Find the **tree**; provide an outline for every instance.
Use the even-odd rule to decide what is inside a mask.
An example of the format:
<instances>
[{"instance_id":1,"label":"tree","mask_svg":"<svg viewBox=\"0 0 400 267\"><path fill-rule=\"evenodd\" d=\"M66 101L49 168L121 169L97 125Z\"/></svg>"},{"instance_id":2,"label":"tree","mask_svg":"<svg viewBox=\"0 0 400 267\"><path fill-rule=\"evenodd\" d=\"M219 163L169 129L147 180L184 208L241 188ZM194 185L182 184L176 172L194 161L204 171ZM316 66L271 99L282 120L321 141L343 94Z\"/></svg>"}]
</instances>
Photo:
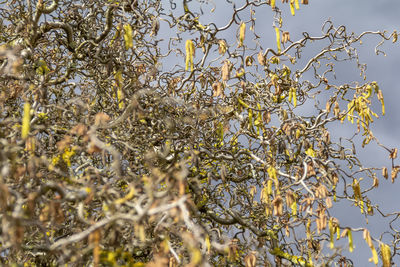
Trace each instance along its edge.
<instances>
[{"instance_id":1,"label":"tree","mask_svg":"<svg viewBox=\"0 0 400 267\"><path fill-rule=\"evenodd\" d=\"M329 266L334 263L348 267L352 261L335 239L348 239L348 250L353 250L352 234L360 231L371 250L373 263L390 267L397 254L397 232L392 229L389 233L391 239L370 235L368 229L345 226L328 211L333 205L356 205L365 216L392 216L395 221L399 213L385 214L367 197L379 184L379 175L388 178L388 168L364 167L354 148L361 141L363 146L373 141L390 153L392 183L400 169L395 163L397 149L385 148L373 134L370 127L377 115L371 104L379 102L385 114L384 98L377 82L366 80L365 65L360 63L355 45L371 34L382 39L375 50L379 55L382 42L398 39L398 32L369 31L358 34L348 32L344 26L336 26L329 20L323 25L320 37L304 33L301 39L294 41L284 27L281 9L290 8L293 15L299 7L299 0L283 1L279 9L275 1L242 1L241 5L223 1L214 6L206 1L116 1L108 0L56 1L30 1L14 0L1 5L1 25L0 164L1 264L24 263L34 265L55 266L60 264L106 266ZM276 47L266 48L257 30L256 17L268 7L273 9L273 30L276 36ZM344 61L355 61L362 78L351 83L335 84L335 64ZM354 137L345 139L330 134L330 129L342 123L354 123ZM224 26L206 22L205 14L231 11ZM324 48L306 60L302 59L303 51L311 42L323 44ZM322 247L325 240L329 248Z\"/></svg>"}]
</instances>

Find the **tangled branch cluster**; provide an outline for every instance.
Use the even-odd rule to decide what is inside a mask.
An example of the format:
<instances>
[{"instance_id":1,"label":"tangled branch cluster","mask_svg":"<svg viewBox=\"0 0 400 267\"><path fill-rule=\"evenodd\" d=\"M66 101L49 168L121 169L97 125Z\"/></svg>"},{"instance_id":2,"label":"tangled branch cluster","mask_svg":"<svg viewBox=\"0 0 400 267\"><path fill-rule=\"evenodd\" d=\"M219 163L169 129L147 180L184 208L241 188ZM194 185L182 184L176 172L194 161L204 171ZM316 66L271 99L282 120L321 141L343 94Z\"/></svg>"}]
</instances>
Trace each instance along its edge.
<instances>
[{"instance_id":1,"label":"tangled branch cluster","mask_svg":"<svg viewBox=\"0 0 400 267\"><path fill-rule=\"evenodd\" d=\"M303 33L299 41L291 41L289 32L283 30L281 12L272 1L246 1L240 8L231 3L232 15L223 26L202 21L202 16L210 6L218 12L218 6L206 1L179 3L147 0L119 1L13 0L1 5L0 44L1 71L0 114L0 261L4 264L24 262L36 265L44 264L154 266L260 266L313 265L350 262L333 240L346 237L352 250L352 232L362 231L376 262L378 250L386 267L397 254L398 233L392 226L392 240L383 242L382 237L371 237L367 229L347 227L329 213L329 209L338 202L356 205L366 217L379 214L397 219L398 213L384 214L368 198L367 193L379 185L378 169L363 166L353 146L361 133L364 146L374 139L382 147L369 128L377 114L370 108L373 101L380 103L384 114L383 94L376 82L366 82L365 65L360 64L355 46L366 35L378 36L382 40L376 48L376 54L383 53L379 48L384 41L397 37L397 33L374 32L348 33L344 26L335 27L331 21L324 23L320 37ZM265 48L256 32L255 13L272 5L274 12L273 28L277 37L277 48ZM364 80L348 84L335 85L335 63L355 60ZM347 120L358 127L350 139L331 137L329 126ZM302 58L303 51L311 41L326 45L305 62ZM392 182L400 169L394 162L398 150L387 149L392 160ZM303 111L312 102L314 107L313 115L304 116ZM221 38L228 32L238 35L234 41ZM323 252L323 242L330 243L331 253ZM291 1L292 13L299 1ZM383 168L383 177L388 178L387 168Z\"/></svg>"}]
</instances>

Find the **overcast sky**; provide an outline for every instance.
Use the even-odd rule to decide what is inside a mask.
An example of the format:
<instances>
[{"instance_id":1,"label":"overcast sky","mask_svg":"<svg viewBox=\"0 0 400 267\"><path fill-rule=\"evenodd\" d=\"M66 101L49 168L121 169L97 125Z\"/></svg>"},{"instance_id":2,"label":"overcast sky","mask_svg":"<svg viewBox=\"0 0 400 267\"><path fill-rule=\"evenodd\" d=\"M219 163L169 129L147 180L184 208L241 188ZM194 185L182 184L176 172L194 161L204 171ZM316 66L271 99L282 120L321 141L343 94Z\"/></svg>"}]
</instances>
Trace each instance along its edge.
<instances>
[{"instance_id":1,"label":"overcast sky","mask_svg":"<svg viewBox=\"0 0 400 267\"><path fill-rule=\"evenodd\" d=\"M291 40L295 41L301 37L302 32L307 32L314 36L321 35L321 26L329 17L335 26L345 25L348 32L354 32L358 34L367 31L387 30L389 35L396 29L400 33L400 0L328 0L318 1L310 0L310 5L301 5L295 16L291 16L289 6L277 0L277 5L283 12L284 24L282 29L290 31ZM385 145L391 148L400 148L400 90L399 81L400 43L386 42L382 48L388 56L376 55L373 48L380 42L377 38L366 38L359 50L360 62L367 64L367 81L377 81L384 94L386 110L386 115L376 120L372 128L376 137ZM371 232L371 236L379 238L379 235L389 228L382 218L370 219L368 225L360 212L359 208L343 205L332 209L334 216L338 217L341 224L352 227L367 227ZM385 212L392 212L400 209L400 180L393 184L379 175L380 183L379 187L374 193L369 195L372 202L378 205ZM256 9L256 32L263 36L262 40L263 48L271 47L275 48L275 33L272 28L273 14L270 7L264 6ZM363 149L358 147L357 151L365 165L377 167L388 166L389 171L391 163L385 150L372 144ZM213 22L220 26L225 25L231 17L232 11L231 7L222 0L213 0L217 5L216 12L207 15L212 6L205 8L205 16L199 19L204 24ZM354 261L355 266L374 266L367 261L371 256L370 250L363 239L361 233L354 234L355 242L355 249L351 256ZM354 63L341 66L336 70L337 78L336 84L357 80L362 82L356 67ZM357 129L347 123L331 129L331 136L348 136ZM235 40L237 32L230 32L231 36L222 36L228 39ZM320 51L310 49L308 53L313 56ZM181 1L173 1L178 4L177 8L181 10ZM376 113L381 114L378 104L375 108ZM237 7L242 5L243 1L233 1L237 3ZM243 19L247 19L249 15L242 12ZM165 0L165 7L169 9L169 2ZM394 225L399 230L400 222ZM189 5L197 5L194 0ZM346 245L347 241L341 244Z\"/></svg>"},{"instance_id":2,"label":"overcast sky","mask_svg":"<svg viewBox=\"0 0 400 267\"><path fill-rule=\"evenodd\" d=\"M365 31L387 30L390 34L395 29L400 30L400 1L379 0L375 1L365 0L334 0L314 1L310 0L310 5L301 7L294 17L289 16L286 7L287 26L291 32L299 34L304 31L318 34L322 23L329 17L335 25L345 25L348 31L358 33ZM377 56L374 52L374 47L377 43L377 39L369 38L364 41L363 47L360 51L360 61L367 64L367 81L377 81L384 93L386 109L386 115L376 120L373 129L376 137L387 146L400 148L400 89L399 80L400 44L388 42L383 47L387 56ZM371 230L371 235L377 237L389 227L380 218L372 219L366 224L358 209L354 207L341 206L334 211L340 219L341 224L347 224L353 227L366 227ZM394 185L380 177L380 186L371 197L372 202L378 204L381 209L386 212L392 212L400 209L400 185L398 180ZM358 149L361 159L368 165L389 167L390 163L387 152L373 144L363 149ZM355 266L374 266L367 260L372 256L360 233L355 236L355 244L356 248L352 256L355 261ZM354 67L345 69L337 76L338 80L349 81L349 74L355 74ZM345 132L345 127L336 129L332 134L340 135ZM400 222L394 225L400 231Z\"/></svg>"}]
</instances>

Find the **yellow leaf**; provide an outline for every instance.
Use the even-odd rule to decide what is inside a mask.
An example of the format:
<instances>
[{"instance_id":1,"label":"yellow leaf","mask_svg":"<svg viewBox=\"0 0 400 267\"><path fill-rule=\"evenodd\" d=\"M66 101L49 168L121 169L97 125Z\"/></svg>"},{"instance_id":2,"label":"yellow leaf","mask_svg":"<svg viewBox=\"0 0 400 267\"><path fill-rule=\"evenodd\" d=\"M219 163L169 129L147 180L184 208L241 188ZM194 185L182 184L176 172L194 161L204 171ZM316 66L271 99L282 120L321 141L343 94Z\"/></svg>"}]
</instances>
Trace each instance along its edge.
<instances>
[{"instance_id":1,"label":"yellow leaf","mask_svg":"<svg viewBox=\"0 0 400 267\"><path fill-rule=\"evenodd\" d=\"M270 3L270 4L273 10L275 7L275 3L276 1L275 0L271 0Z\"/></svg>"},{"instance_id":2,"label":"yellow leaf","mask_svg":"<svg viewBox=\"0 0 400 267\"><path fill-rule=\"evenodd\" d=\"M125 49L133 48L133 31L131 26L129 25L131 24L126 24L122 27L124 28L124 33Z\"/></svg>"},{"instance_id":3,"label":"yellow leaf","mask_svg":"<svg viewBox=\"0 0 400 267\"><path fill-rule=\"evenodd\" d=\"M280 37L280 32L278 27L275 27L276 37L276 39L278 51L279 54L281 52Z\"/></svg>"},{"instance_id":4,"label":"yellow leaf","mask_svg":"<svg viewBox=\"0 0 400 267\"><path fill-rule=\"evenodd\" d=\"M239 39L239 43L238 47L242 47L243 46L243 42L245 38L246 24L243 22L241 22L240 27Z\"/></svg>"},{"instance_id":5,"label":"yellow leaf","mask_svg":"<svg viewBox=\"0 0 400 267\"><path fill-rule=\"evenodd\" d=\"M22 124L22 129L21 136L24 140L25 139L28 137L30 129L30 122L31 118L30 113L30 102L29 104L28 102L24 104L24 108Z\"/></svg>"},{"instance_id":6,"label":"yellow leaf","mask_svg":"<svg viewBox=\"0 0 400 267\"><path fill-rule=\"evenodd\" d=\"M295 0L295 7L298 11L299 7L299 0Z\"/></svg>"}]
</instances>

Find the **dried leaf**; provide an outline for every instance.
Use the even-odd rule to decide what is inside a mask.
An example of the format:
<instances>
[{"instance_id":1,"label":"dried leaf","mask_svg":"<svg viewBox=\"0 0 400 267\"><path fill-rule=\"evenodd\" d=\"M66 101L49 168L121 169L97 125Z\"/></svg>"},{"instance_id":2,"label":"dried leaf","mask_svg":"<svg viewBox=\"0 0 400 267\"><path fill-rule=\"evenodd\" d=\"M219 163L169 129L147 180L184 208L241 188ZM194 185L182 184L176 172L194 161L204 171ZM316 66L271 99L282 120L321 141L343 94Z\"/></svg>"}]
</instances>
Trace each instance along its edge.
<instances>
[{"instance_id":1,"label":"dried leaf","mask_svg":"<svg viewBox=\"0 0 400 267\"><path fill-rule=\"evenodd\" d=\"M153 21L152 22L152 29L150 35L150 36L154 36L157 35L157 34L159 30L160 26L159 19L158 21L157 17L154 17Z\"/></svg>"},{"instance_id":2,"label":"dried leaf","mask_svg":"<svg viewBox=\"0 0 400 267\"><path fill-rule=\"evenodd\" d=\"M391 177L392 183L394 183L394 181L397 177L399 170L400 172L400 167L398 166L396 166L392 168Z\"/></svg>"},{"instance_id":3,"label":"dried leaf","mask_svg":"<svg viewBox=\"0 0 400 267\"><path fill-rule=\"evenodd\" d=\"M224 81L228 81L230 78L231 64L229 60L226 60L221 68L221 72L222 80Z\"/></svg>"},{"instance_id":4,"label":"dried leaf","mask_svg":"<svg viewBox=\"0 0 400 267\"><path fill-rule=\"evenodd\" d=\"M295 201L295 200L293 192L290 190L289 189L286 193L286 204L289 208Z\"/></svg>"},{"instance_id":5,"label":"dried leaf","mask_svg":"<svg viewBox=\"0 0 400 267\"><path fill-rule=\"evenodd\" d=\"M282 34L282 43L286 43L286 42L290 41L290 35L288 31L284 31Z\"/></svg>"},{"instance_id":6,"label":"dried leaf","mask_svg":"<svg viewBox=\"0 0 400 267\"><path fill-rule=\"evenodd\" d=\"M255 267L256 265L256 257L255 252L251 252L244 258L245 266L246 267Z\"/></svg>"},{"instance_id":7,"label":"dried leaf","mask_svg":"<svg viewBox=\"0 0 400 267\"><path fill-rule=\"evenodd\" d=\"M391 159L396 159L397 158L397 154L398 150L399 149L396 148L392 149L390 154L389 157Z\"/></svg>"},{"instance_id":8,"label":"dried leaf","mask_svg":"<svg viewBox=\"0 0 400 267\"><path fill-rule=\"evenodd\" d=\"M224 55L226 53L227 49L227 45L226 41L221 39L221 40L218 41L219 47L218 52L219 50L219 54Z\"/></svg>"},{"instance_id":9,"label":"dried leaf","mask_svg":"<svg viewBox=\"0 0 400 267\"><path fill-rule=\"evenodd\" d=\"M385 115L385 107L383 95L382 91L379 89L377 95L378 99L381 103L382 109L382 115Z\"/></svg>"},{"instance_id":10,"label":"dried leaf","mask_svg":"<svg viewBox=\"0 0 400 267\"><path fill-rule=\"evenodd\" d=\"M275 216L282 216L283 214L283 201L281 196L279 195L278 194L272 202L273 208L274 209L273 211Z\"/></svg>"},{"instance_id":11,"label":"dried leaf","mask_svg":"<svg viewBox=\"0 0 400 267\"><path fill-rule=\"evenodd\" d=\"M106 124L110 119L110 118L106 113L100 112L95 115L95 120L94 124L97 126Z\"/></svg>"},{"instance_id":12,"label":"dried leaf","mask_svg":"<svg viewBox=\"0 0 400 267\"><path fill-rule=\"evenodd\" d=\"M397 42L398 38L398 35L396 30L394 30L392 36L393 34L393 42L392 40L393 43Z\"/></svg>"},{"instance_id":13,"label":"dried leaf","mask_svg":"<svg viewBox=\"0 0 400 267\"><path fill-rule=\"evenodd\" d=\"M269 111L265 111L263 114L263 119L266 125L267 124L271 121L271 113Z\"/></svg>"},{"instance_id":14,"label":"dried leaf","mask_svg":"<svg viewBox=\"0 0 400 267\"><path fill-rule=\"evenodd\" d=\"M386 179L388 179L388 171L387 167L383 167L382 170L382 176Z\"/></svg>"},{"instance_id":15,"label":"dried leaf","mask_svg":"<svg viewBox=\"0 0 400 267\"><path fill-rule=\"evenodd\" d=\"M257 56L258 63L263 66L265 66L266 62L266 60L263 52L261 51L260 51Z\"/></svg>"},{"instance_id":16,"label":"dried leaf","mask_svg":"<svg viewBox=\"0 0 400 267\"><path fill-rule=\"evenodd\" d=\"M86 125L85 125L81 123L78 124L71 129L70 133L74 135L82 136L86 134L88 130Z\"/></svg>"},{"instance_id":17,"label":"dried leaf","mask_svg":"<svg viewBox=\"0 0 400 267\"><path fill-rule=\"evenodd\" d=\"M327 208L331 208L333 205L331 197L327 197L325 200L326 206Z\"/></svg>"},{"instance_id":18,"label":"dried leaf","mask_svg":"<svg viewBox=\"0 0 400 267\"><path fill-rule=\"evenodd\" d=\"M223 91L222 84L219 82L214 82L212 85L213 91L213 95L214 97L218 97L222 95L223 95Z\"/></svg>"},{"instance_id":19,"label":"dried leaf","mask_svg":"<svg viewBox=\"0 0 400 267\"><path fill-rule=\"evenodd\" d=\"M252 66L252 65L254 61L253 57L249 56L248 55L245 59L245 65L248 66Z\"/></svg>"},{"instance_id":20,"label":"dried leaf","mask_svg":"<svg viewBox=\"0 0 400 267\"><path fill-rule=\"evenodd\" d=\"M337 118L338 117L340 112L339 104L336 100L334 103L334 114Z\"/></svg>"},{"instance_id":21,"label":"dried leaf","mask_svg":"<svg viewBox=\"0 0 400 267\"><path fill-rule=\"evenodd\" d=\"M229 245L228 256L228 257L230 261L236 261L238 259L239 255L239 251L238 244L237 246L238 241L237 239L232 239Z\"/></svg>"}]
</instances>

